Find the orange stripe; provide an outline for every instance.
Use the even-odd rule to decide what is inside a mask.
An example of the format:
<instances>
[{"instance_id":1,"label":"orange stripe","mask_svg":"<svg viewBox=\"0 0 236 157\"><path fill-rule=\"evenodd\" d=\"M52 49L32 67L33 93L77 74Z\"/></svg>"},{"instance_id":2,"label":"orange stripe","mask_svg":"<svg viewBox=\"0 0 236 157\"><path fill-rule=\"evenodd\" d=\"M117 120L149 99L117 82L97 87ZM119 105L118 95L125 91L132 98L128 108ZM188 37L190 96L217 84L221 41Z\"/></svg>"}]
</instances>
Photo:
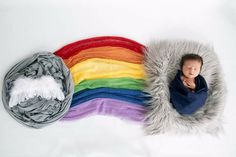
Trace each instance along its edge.
<instances>
[{"instance_id":1,"label":"orange stripe","mask_svg":"<svg viewBox=\"0 0 236 157\"><path fill-rule=\"evenodd\" d=\"M129 49L120 47L105 46L103 47L91 48L84 50L80 51L80 52L73 56L68 59L64 59L64 61L69 68L70 68L74 65L82 61L92 58L96 58L111 59L115 60L128 62L137 64L141 64L143 61L144 56Z\"/></svg>"}]
</instances>

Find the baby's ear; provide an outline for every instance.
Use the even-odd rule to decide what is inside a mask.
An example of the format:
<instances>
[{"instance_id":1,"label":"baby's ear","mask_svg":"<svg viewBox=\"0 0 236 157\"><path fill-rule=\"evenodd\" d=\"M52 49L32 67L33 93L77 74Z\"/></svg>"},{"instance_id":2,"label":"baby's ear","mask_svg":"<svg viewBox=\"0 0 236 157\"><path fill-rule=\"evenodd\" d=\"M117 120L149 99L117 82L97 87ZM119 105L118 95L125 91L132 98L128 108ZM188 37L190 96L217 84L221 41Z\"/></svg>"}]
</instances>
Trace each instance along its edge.
<instances>
[{"instance_id":1,"label":"baby's ear","mask_svg":"<svg viewBox=\"0 0 236 157\"><path fill-rule=\"evenodd\" d=\"M202 70L202 65L200 68L200 71L199 74Z\"/></svg>"}]
</instances>

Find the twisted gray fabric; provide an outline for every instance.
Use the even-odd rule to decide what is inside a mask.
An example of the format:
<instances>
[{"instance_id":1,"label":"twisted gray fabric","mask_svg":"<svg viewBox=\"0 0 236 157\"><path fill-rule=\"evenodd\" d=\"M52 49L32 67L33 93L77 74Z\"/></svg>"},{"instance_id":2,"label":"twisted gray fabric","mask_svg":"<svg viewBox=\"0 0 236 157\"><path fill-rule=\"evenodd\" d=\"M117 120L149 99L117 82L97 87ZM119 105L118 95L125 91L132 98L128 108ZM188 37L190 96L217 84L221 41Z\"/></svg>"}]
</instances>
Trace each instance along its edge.
<instances>
[{"instance_id":1,"label":"twisted gray fabric","mask_svg":"<svg viewBox=\"0 0 236 157\"><path fill-rule=\"evenodd\" d=\"M5 108L11 116L21 123L27 126L35 128L40 128L48 125L58 120L63 117L63 116L69 109L71 102L74 88L73 83L72 77L69 70L64 63L63 60L51 53L47 52L43 52L32 55L34 56L25 59L13 66L5 76L4 81L2 92L2 100ZM10 90L12 89L15 80L20 77L26 77L34 79L41 77L42 76L52 76L57 83L62 85L62 90L65 96L65 100L61 101L57 99L46 99L40 96L36 96L20 103L13 107L9 107L10 94Z\"/></svg>"},{"instance_id":2,"label":"twisted gray fabric","mask_svg":"<svg viewBox=\"0 0 236 157\"><path fill-rule=\"evenodd\" d=\"M149 110L146 115L147 121L145 125L145 129L148 134L154 134L167 132L184 133L202 133L217 134L222 130L221 119L224 107L224 102L226 94L226 86L224 82L221 68L215 52L210 46L192 41L180 41L176 40L172 41L164 40L162 41L153 41L148 45L144 63L147 76L147 83L146 92L150 93L152 98L149 103ZM180 70L180 60L182 55L188 53L194 53L202 56L204 63L200 74L205 78L209 88L208 97L204 106L192 115L186 116L179 114L172 106L170 99L169 84L174 78L179 68Z\"/></svg>"}]
</instances>

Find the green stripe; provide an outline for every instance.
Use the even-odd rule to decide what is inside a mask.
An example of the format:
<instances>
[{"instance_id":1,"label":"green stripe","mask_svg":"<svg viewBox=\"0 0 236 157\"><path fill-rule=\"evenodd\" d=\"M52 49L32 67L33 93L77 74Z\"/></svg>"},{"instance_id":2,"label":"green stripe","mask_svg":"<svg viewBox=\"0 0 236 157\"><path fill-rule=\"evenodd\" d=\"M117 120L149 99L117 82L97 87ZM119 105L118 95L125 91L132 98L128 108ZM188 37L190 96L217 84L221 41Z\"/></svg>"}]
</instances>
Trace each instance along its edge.
<instances>
[{"instance_id":1,"label":"green stripe","mask_svg":"<svg viewBox=\"0 0 236 157\"><path fill-rule=\"evenodd\" d=\"M76 84L74 93L78 92L85 89L93 89L102 87L115 88L131 89L136 90L143 90L144 88L144 80L142 79L124 78L106 78L102 79L87 80L80 82L77 86Z\"/></svg>"}]
</instances>

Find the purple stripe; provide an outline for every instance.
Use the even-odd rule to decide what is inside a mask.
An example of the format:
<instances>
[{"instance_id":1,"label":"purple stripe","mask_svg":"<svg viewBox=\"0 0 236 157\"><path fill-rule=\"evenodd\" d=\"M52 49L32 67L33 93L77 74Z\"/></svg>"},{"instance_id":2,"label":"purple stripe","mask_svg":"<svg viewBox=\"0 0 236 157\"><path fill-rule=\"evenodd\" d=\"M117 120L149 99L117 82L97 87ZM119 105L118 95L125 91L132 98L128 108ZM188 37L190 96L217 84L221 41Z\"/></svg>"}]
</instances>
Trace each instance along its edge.
<instances>
[{"instance_id":1,"label":"purple stripe","mask_svg":"<svg viewBox=\"0 0 236 157\"><path fill-rule=\"evenodd\" d=\"M122 118L123 119L127 119L129 120L143 122L145 113L147 110L145 107L135 104L119 100L106 98L98 98L86 102L76 106L70 108L69 112L64 116L62 120L73 120L83 118L89 115L97 115L95 114L104 115L111 115Z\"/></svg>"}]
</instances>

